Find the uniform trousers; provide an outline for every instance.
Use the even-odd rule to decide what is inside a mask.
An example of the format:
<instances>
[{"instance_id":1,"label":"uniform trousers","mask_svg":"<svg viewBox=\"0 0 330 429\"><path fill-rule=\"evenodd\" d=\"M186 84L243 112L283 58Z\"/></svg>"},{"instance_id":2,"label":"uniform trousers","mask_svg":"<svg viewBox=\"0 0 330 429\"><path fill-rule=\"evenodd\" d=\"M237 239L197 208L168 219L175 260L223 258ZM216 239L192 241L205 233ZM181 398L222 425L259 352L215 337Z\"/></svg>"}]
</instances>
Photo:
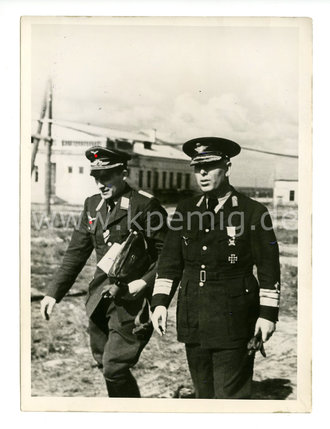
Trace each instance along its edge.
<instances>
[{"instance_id":1,"label":"uniform trousers","mask_svg":"<svg viewBox=\"0 0 330 429\"><path fill-rule=\"evenodd\" d=\"M195 390L196 398L219 399L246 399L250 398L253 372L254 356L248 356L247 347L243 347L234 349L207 349L203 348L198 344L186 344L186 352L188 364Z\"/></svg>"},{"instance_id":2,"label":"uniform trousers","mask_svg":"<svg viewBox=\"0 0 330 429\"><path fill-rule=\"evenodd\" d=\"M148 342L152 334L152 328L148 329L142 336L137 336L131 332L135 326L134 319L121 324L118 318L118 314L114 302L107 299L103 299L89 321L89 327L90 343L93 356L103 373L106 383L109 397L140 397L139 389L135 379L129 369L136 364L143 349Z\"/></svg>"}]
</instances>

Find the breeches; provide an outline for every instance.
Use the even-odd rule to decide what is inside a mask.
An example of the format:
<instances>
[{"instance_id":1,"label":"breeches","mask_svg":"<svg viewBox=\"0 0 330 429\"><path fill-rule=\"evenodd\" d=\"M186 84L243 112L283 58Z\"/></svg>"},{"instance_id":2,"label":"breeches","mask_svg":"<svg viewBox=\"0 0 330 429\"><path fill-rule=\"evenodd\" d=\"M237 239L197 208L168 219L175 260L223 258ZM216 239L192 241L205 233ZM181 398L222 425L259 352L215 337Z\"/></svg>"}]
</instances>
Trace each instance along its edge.
<instances>
[{"instance_id":1,"label":"breeches","mask_svg":"<svg viewBox=\"0 0 330 429\"><path fill-rule=\"evenodd\" d=\"M238 399L246 399L250 398L253 372L254 356L248 356L246 346L235 349L202 349L199 344L186 344L186 352L189 368L195 389L196 398Z\"/></svg>"},{"instance_id":2,"label":"breeches","mask_svg":"<svg viewBox=\"0 0 330 429\"><path fill-rule=\"evenodd\" d=\"M150 339L152 332L152 327L139 338L131 332L135 326L133 320L123 323L118 320L118 316L116 308L112 301L109 306L106 300L97 311L96 316L89 320L89 325L90 343L93 356L99 367L103 370L103 374L106 380L113 382L120 382L128 377L131 377L129 369L136 364L143 349Z\"/></svg>"}]
</instances>

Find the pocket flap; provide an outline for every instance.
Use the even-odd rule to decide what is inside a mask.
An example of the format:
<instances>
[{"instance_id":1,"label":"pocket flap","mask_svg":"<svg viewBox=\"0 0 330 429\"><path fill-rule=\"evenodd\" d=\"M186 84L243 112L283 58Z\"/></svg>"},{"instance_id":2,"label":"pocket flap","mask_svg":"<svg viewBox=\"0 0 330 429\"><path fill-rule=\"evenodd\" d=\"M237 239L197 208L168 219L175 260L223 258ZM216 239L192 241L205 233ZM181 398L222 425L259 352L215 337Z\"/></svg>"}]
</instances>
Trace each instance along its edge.
<instances>
[{"instance_id":1,"label":"pocket flap","mask_svg":"<svg viewBox=\"0 0 330 429\"><path fill-rule=\"evenodd\" d=\"M241 278L232 279L228 280L228 292L230 297L235 297L247 294L250 292L250 289L245 287L244 277L239 277Z\"/></svg>"},{"instance_id":2,"label":"pocket flap","mask_svg":"<svg viewBox=\"0 0 330 429\"><path fill-rule=\"evenodd\" d=\"M190 239L188 238L192 239L196 238L198 232L195 230L182 230L181 233L181 237L185 239Z\"/></svg>"}]
</instances>

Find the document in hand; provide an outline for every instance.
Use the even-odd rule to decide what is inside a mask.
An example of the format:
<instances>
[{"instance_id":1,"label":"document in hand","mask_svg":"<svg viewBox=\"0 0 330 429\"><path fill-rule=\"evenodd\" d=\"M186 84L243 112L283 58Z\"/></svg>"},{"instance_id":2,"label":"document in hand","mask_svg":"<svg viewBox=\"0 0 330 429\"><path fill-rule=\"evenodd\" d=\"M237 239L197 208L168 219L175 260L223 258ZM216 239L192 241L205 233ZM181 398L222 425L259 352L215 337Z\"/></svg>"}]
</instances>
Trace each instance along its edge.
<instances>
[{"instance_id":1,"label":"document in hand","mask_svg":"<svg viewBox=\"0 0 330 429\"><path fill-rule=\"evenodd\" d=\"M98 262L97 266L102 270L108 275L109 272L117 256L120 253L125 243L124 241L122 244L117 243L113 243L109 250L107 252L99 262Z\"/></svg>"}]
</instances>

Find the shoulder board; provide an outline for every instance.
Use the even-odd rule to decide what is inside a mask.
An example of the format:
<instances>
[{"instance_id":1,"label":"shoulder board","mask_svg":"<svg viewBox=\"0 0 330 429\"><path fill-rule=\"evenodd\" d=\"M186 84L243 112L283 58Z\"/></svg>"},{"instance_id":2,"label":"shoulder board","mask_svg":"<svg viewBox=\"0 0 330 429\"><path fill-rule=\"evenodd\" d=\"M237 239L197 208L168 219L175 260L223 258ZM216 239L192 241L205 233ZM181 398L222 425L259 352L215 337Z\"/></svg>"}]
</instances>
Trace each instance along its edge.
<instances>
[{"instance_id":1,"label":"shoulder board","mask_svg":"<svg viewBox=\"0 0 330 429\"><path fill-rule=\"evenodd\" d=\"M238 199L236 195L233 195L232 198L232 207L237 207L238 205Z\"/></svg>"},{"instance_id":2,"label":"shoulder board","mask_svg":"<svg viewBox=\"0 0 330 429\"><path fill-rule=\"evenodd\" d=\"M142 190L139 190L138 193L148 198L152 198L155 197L151 194Z\"/></svg>"},{"instance_id":3,"label":"shoulder board","mask_svg":"<svg viewBox=\"0 0 330 429\"><path fill-rule=\"evenodd\" d=\"M121 198L120 207L121 209L128 210L129 204L129 199L127 197L123 196Z\"/></svg>"}]
</instances>

